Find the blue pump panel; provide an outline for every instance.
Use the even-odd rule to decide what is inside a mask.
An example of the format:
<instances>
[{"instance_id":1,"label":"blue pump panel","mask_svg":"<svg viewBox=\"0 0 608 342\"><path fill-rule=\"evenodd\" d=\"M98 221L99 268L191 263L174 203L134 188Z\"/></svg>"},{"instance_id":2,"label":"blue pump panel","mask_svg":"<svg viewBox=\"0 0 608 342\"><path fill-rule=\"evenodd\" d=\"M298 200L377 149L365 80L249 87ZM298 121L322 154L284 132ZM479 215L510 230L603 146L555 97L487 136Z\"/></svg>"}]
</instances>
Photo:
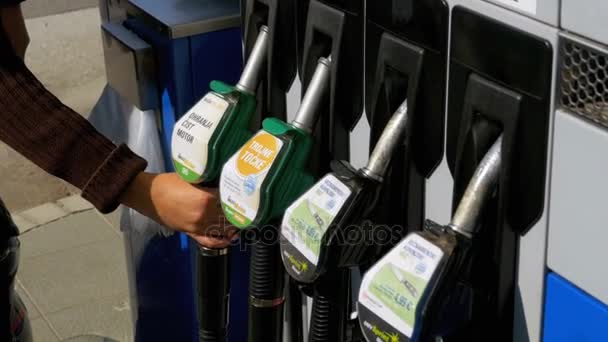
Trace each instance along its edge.
<instances>
[{"instance_id":1,"label":"blue pump panel","mask_svg":"<svg viewBox=\"0 0 608 342\"><path fill-rule=\"evenodd\" d=\"M157 83L160 106L158 111L159 127L166 168L169 172L173 168L170 150L171 135L175 122L208 91L210 80L220 80L232 84L237 84L242 68L242 51L239 4L238 0L182 0L177 2L162 0L128 0L130 16L122 24L154 48L157 67ZM132 250L140 251L141 255L131 267L129 277L135 294L132 301L136 307L135 324L135 342L163 342L167 341L192 342L198 341L194 274L196 246L185 234L177 234L167 237L155 234L151 236L126 236L126 241ZM229 342L245 341L247 332L248 281L249 251L241 246L234 246L231 251L231 285Z\"/></svg>"},{"instance_id":2,"label":"blue pump panel","mask_svg":"<svg viewBox=\"0 0 608 342\"><path fill-rule=\"evenodd\" d=\"M608 341L608 306L584 292L563 278L553 272L547 276L547 283L545 309L544 332L543 342L603 342Z\"/></svg>"}]
</instances>

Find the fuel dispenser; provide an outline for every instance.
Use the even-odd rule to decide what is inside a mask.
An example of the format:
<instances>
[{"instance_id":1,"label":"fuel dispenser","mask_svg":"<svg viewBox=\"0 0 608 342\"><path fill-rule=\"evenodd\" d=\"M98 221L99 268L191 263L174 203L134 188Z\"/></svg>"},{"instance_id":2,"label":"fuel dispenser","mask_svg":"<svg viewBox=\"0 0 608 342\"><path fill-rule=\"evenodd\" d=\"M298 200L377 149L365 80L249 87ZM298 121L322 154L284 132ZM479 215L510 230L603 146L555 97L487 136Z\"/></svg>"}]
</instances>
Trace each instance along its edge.
<instances>
[{"instance_id":1,"label":"fuel dispenser","mask_svg":"<svg viewBox=\"0 0 608 342\"><path fill-rule=\"evenodd\" d=\"M424 207L425 181L433 174L443 155L443 145L448 47L449 11L447 2L440 0L408 1L384 0L367 3L366 49L366 111L371 130L370 145L375 145L392 112L396 109L407 93L409 107L415 109L407 138L395 152L392 166L386 175L379 202L373 214L373 220L376 225L391 227L393 239L388 243L378 246L378 255L385 253L401 239L411 227L421 227L424 219Z\"/></svg>"},{"instance_id":2,"label":"fuel dispenser","mask_svg":"<svg viewBox=\"0 0 608 342\"><path fill-rule=\"evenodd\" d=\"M192 183L199 183L213 181L218 177L224 163L249 137L249 123L256 109L256 93L261 74L264 69L268 47L268 30L267 26L262 26L253 48L240 79L236 86L231 86L219 81L213 81L210 86L212 91L208 93L187 113L178 121L173 132L172 143L172 158L177 173L185 180Z\"/></svg>"},{"instance_id":3,"label":"fuel dispenser","mask_svg":"<svg viewBox=\"0 0 608 342\"><path fill-rule=\"evenodd\" d=\"M293 23L297 21L296 10L297 2L293 0L267 0L247 1L243 0L242 8L244 15L243 19L248 30L252 30L261 22L270 22L277 30L270 29L270 35L276 43L274 48L269 51L267 79L264 85L258 94L259 98L263 99L257 117L258 121L252 126L255 131L260 128L263 118L274 117L286 121L287 107L287 94L296 76L297 62L297 31ZM283 283L281 279L277 278L276 288L269 290L269 297L274 297L275 290L281 288ZM298 320L301 311L295 311L285 316L287 320ZM297 335L301 331L287 328L286 332ZM283 271L279 269L278 275L283 275ZM277 311L282 306L277 304ZM293 289L289 286L288 290Z\"/></svg>"},{"instance_id":4,"label":"fuel dispenser","mask_svg":"<svg viewBox=\"0 0 608 342\"><path fill-rule=\"evenodd\" d=\"M222 206L228 220L237 227L242 229L264 225L268 221L282 214L288 202L312 184L312 177L307 174L305 168L312 143L312 132L318 117L318 107L325 99L330 76L331 57L320 59L311 84L305 95L295 120L288 124L276 118L269 118L263 121L263 129L241 147L241 149L228 160L223 169L220 184Z\"/></svg>"},{"instance_id":5,"label":"fuel dispenser","mask_svg":"<svg viewBox=\"0 0 608 342\"><path fill-rule=\"evenodd\" d=\"M363 34L364 22L364 1L337 1L333 0L323 1L299 1L297 8L299 74L304 89L312 84L315 60L324 55L331 54L332 58L331 83L329 89L329 99L320 110L320 120L316 129L314 151L308 168L318 177L329 173L331 160L348 160L350 156L350 134L360 118L363 107L363 76L360 72L363 68L364 38ZM338 320L330 319L331 323L338 323L338 326L317 326L316 331L304 331L297 340L301 341L308 334L310 340L322 340L326 338L345 336L345 312L351 308L350 300L342 302L343 306L334 311L338 303L325 301L325 299L340 299L349 298L350 286L350 270L341 269L336 273L324 278L324 285L306 284L290 277L292 293L289 298L303 298L301 293L305 294L304 298L313 297L313 303L325 303L317 306L316 311L317 322L321 323L329 315L339 315ZM332 280L338 281L332 291L342 291L346 296L335 295L324 292ZM298 301L291 300L288 304L290 312L302 312L302 307ZM304 319L303 327L299 323L299 329L308 330L308 319Z\"/></svg>"},{"instance_id":6,"label":"fuel dispenser","mask_svg":"<svg viewBox=\"0 0 608 342\"><path fill-rule=\"evenodd\" d=\"M367 168L356 171L346 162L332 162L332 172L324 177L302 197L294 202L284 216L281 233L283 261L289 274L303 285L304 293L314 293L309 341L338 341L357 340L357 322L349 319L353 310L351 294L351 267L360 266L381 250L375 246L371 247L364 239L376 233L369 224L360 225L364 218L368 218L377 207L378 200L383 201L382 205L397 205L378 196L384 181L392 182L393 192L408 192L407 184L403 184L403 170L409 168L409 160L405 161L406 155L414 155L412 148L422 148L429 140L429 154L419 153L429 162L426 171L431 172L443 152L441 140L432 137L442 136L447 52L447 7L440 2L426 2L414 6L418 17L409 9L408 19L395 26L390 14L391 2L367 3L368 19L373 18L380 24L368 21L366 73L368 81L368 111L375 140L381 139L375 148ZM444 16L435 16L432 24L426 24L422 15L431 12L434 7L443 9ZM311 3L308 15L310 21L323 4ZM426 135L420 131L415 134L413 127L439 130ZM434 27L433 34L419 35L429 27ZM393 173L385 174L391 157ZM353 121L337 117L349 128ZM401 215L392 213L403 221L406 213L397 209ZM412 134L423 141L412 144ZM420 209L421 198L411 207ZM401 139L406 128L409 133L406 140ZM345 151L336 150L334 154L343 155ZM391 112L395 114L389 124ZM359 117L352 115L355 123ZM383 190L384 197L390 191Z\"/></svg>"},{"instance_id":7,"label":"fuel dispenser","mask_svg":"<svg viewBox=\"0 0 608 342\"><path fill-rule=\"evenodd\" d=\"M314 140L304 141L308 146L308 156L300 161L301 165L290 165L292 169L299 168L312 171L316 174L320 164L327 168L331 156L325 151L334 149L342 151L342 155L348 155L348 132L360 114L362 84L360 75L353 75L352 70L361 70L363 35L346 36L347 28L353 28L352 32L361 32L363 26L362 15L363 2L358 3L358 10L350 13L314 0L303 14L300 10L303 4L297 3L298 25L302 29L302 23L306 22L305 37L300 30L297 40L299 44L299 68L303 86L304 98L299 112L304 113L310 111L320 118L313 133ZM253 247L253 254L259 256L252 259L250 291L252 298L252 326L257 328L250 330L250 340L275 340L281 338L281 324L283 296L284 271L279 252L277 237L277 221L291 201L312 185L314 178L310 175L295 178L292 185L277 187L272 191L280 192L281 197L291 196L290 201L272 203L273 213L270 225L258 230L258 234L272 232L273 240L271 244L255 243ZM301 314L300 301L292 283L290 283L290 305L287 312L291 322L296 322ZM293 341L301 339L302 330L296 323L288 327ZM314 94L314 89L323 82L327 82L325 94L320 99ZM300 122L298 114L294 124L308 126L310 122ZM286 178L306 174L299 172L297 174L285 173ZM346 88L358 90L356 94L349 94ZM309 108L312 103L316 108ZM309 17L315 20L305 20Z\"/></svg>"},{"instance_id":8,"label":"fuel dispenser","mask_svg":"<svg viewBox=\"0 0 608 342\"><path fill-rule=\"evenodd\" d=\"M329 165L332 160L347 160L349 156L349 134L361 116L363 101L363 78L358 71L363 69L363 50L364 4L362 0L353 1L335 0L320 1L310 0L306 12L301 4L298 14L300 29L304 36L298 36L302 46L299 52L299 73L303 89L307 89L312 81L316 62L320 57L331 55L332 59L331 82L329 89L329 99L327 105L321 107L320 120L316 128L316 138L310 168L318 176L323 175L329 171Z\"/></svg>"},{"instance_id":9,"label":"fuel dispenser","mask_svg":"<svg viewBox=\"0 0 608 342\"><path fill-rule=\"evenodd\" d=\"M346 341L351 308L349 287L351 274L343 269L353 266L358 266L366 255L368 245L363 237L373 233L358 226L375 205L383 178L388 168L393 152L404 137L408 121L408 106L406 100L398 109L389 122L366 167L357 171L345 161L332 163L333 172L326 175L309 190L299 198L286 210L281 227L281 255L286 269L292 278L302 283L315 283L313 305L309 341Z\"/></svg>"},{"instance_id":10,"label":"fuel dispenser","mask_svg":"<svg viewBox=\"0 0 608 342\"><path fill-rule=\"evenodd\" d=\"M235 87L219 81L213 81L210 86L212 91L208 93L185 115L178 122L173 132L172 153L175 168L182 178L193 183L203 183L208 187L217 187L221 169L226 161L253 135L251 128L256 126L260 112L281 114L285 105L284 92L295 72L295 58L289 58L289 48L290 30L275 30L276 26L282 25L290 19L289 2L282 2L280 6L278 1L260 2L251 1L242 4L243 12L249 14L243 17L247 28L245 35L245 46L248 59L240 79ZM201 341L225 341L228 334L230 285L229 268L229 248L218 250L199 246L198 260L199 337ZM281 62L270 64L271 57Z\"/></svg>"},{"instance_id":11,"label":"fuel dispenser","mask_svg":"<svg viewBox=\"0 0 608 342\"><path fill-rule=\"evenodd\" d=\"M195 104L195 100L208 93L210 80L219 79L231 84L236 83L241 72L242 63L239 1L209 1L187 0L178 2L159 0L111 0L100 6L103 18L102 31L108 83L127 102L156 116L166 169L171 170L173 165L170 150L171 137L176 120ZM195 341L198 337L195 291L195 255L199 249L183 234L164 235L157 231L132 229L124 232L136 341ZM230 312L235 328L230 334L235 341L241 340L238 333L246 328L238 329L236 325L246 322L246 299L238 289L243 282L238 280L246 275L247 269L239 266L247 261L247 254L237 251L232 258L234 265L232 272L235 289Z\"/></svg>"},{"instance_id":12,"label":"fuel dispenser","mask_svg":"<svg viewBox=\"0 0 608 342\"><path fill-rule=\"evenodd\" d=\"M450 196L454 205L452 213L463 198L467 184L492 142L502 134L502 161L499 174L498 191L488 202L478 222L478 232L471 242L469 259L464 272L457 276L446 300L440 301L440 313L428 329L443 340L518 340L537 339L540 332L539 320L541 312L537 306L538 291L542 291L543 263L546 234L545 206L548 175L551 118L554 48L556 30L536 21L485 1L451 1L450 73L449 77L446 144L447 166L453 179L453 194L435 193L436 185L427 186L433 190L426 195L426 207L431 207L443 197ZM427 222L426 227L433 230L434 224ZM440 188L449 189L444 183ZM526 58L521 58L524 50Z\"/></svg>"},{"instance_id":13,"label":"fuel dispenser","mask_svg":"<svg viewBox=\"0 0 608 342\"><path fill-rule=\"evenodd\" d=\"M254 131L258 130L264 118L273 117L285 119L286 111L286 94L290 88L296 75L297 62L296 55L296 32L293 23L296 19L295 8L295 0L243 0L242 9L244 13L243 19L245 30L244 35L246 51L249 54L262 25L268 26L268 36L271 43L268 51L265 77L262 84L257 93L259 105L256 117L251 127Z\"/></svg>"},{"instance_id":14,"label":"fuel dispenser","mask_svg":"<svg viewBox=\"0 0 608 342\"><path fill-rule=\"evenodd\" d=\"M487 81L493 79L510 90L535 99L539 105L534 114L522 105L517 127L519 136L532 136L532 132L523 134L520 128L536 126L537 143L527 139L539 155L533 173L512 177L512 182L522 182L509 188L511 195L503 209L498 209L498 220L505 228L528 227L526 234L514 239L516 264L512 269L500 265L503 275L492 274L491 278L506 280L513 271L516 280L505 282L513 287L513 334L504 338L516 341L566 341L577 340L602 341L606 339L605 327L608 322L607 278L597 273L596 260L604 260L603 245L605 210L597 206L605 196L607 183L599 170L605 170L606 123L605 116L608 38L605 23L607 5L604 1L544 0L528 1L488 0L484 1L450 1L454 6L452 44L459 39L458 60L482 72ZM511 57L487 43L490 36L492 40L510 48ZM511 39L488 29L490 22L512 34ZM501 248L494 256L495 264L512 258ZM480 21L465 19L464 8L487 20ZM478 28L478 37L466 36L471 33L465 26ZM517 168L530 167L528 160L519 162ZM428 196L427 205L436 203L437 196ZM519 179L534 177L534 186ZM534 124L531 116L546 122ZM498 293L510 293L504 286ZM525 205L528 209L516 214ZM525 148L515 148L518 154ZM517 138L521 145L526 139ZM521 104L534 101L524 99ZM540 155L545 149L547 157ZM548 125L547 134L542 128ZM524 117L530 124L522 123ZM507 323L508 315L502 322Z\"/></svg>"},{"instance_id":15,"label":"fuel dispenser","mask_svg":"<svg viewBox=\"0 0 608 342\"><path fill-rule=\"evenodd\" d=\"M457 7L452 10L452 32L448 110L447 155L454 179L454 214L451 224L444 228L428 220L422 233L412 233L367 272L359 296L359 312L362 328L369 341L379 338L420 341L439 339L446 341L512 340L516 281L516 256L520 235L527 233L543 210L546 170L551 80L552 50L542 39L516 31L465 8ZM521 46L526 48L535 70L526 69L527 62L510 55L508 46ZM528 199L517 198L517 194L528 194ZM499 71L510 64L509 73ZM498 184L498 191L493 195L493 184ZM490 34L494 39L491 44L485 37Z\"/></svg>"},{"instance_id":16,"label":"fuel dispenser","mask_svg":"<svg viewBox=\"0 0 608 342\"><path fill-rule=\"evenodd\" d=\"M501 166L502 137L499 137L482 159L470 181L450 223L445 228L429 222L425 230L408 234L402 241L367 272L363 280L358 300L358 310L361 327L367 341L387 340L392 341L429 341L443 339L441 332L433 331L437 324L436 320L444 315L445 303L452 294L447 294L455 288L454 279L467 272L473 240L477 232L479 218L483 215L485 203L494 195ZM449 311L450 324L460 319L455 311ZM455 303L460 299L457 294Z\"/></svg>"},{"instance_id":17,"label":"fuel dispenser","mask_svg":"<svg viewBox=\"0 0 608 342\"><path fill-rule=\"evenodd\" d=\"M173 154L177 168L192 183L216 179L221 166L238 146L243 146L225 166L220 180L222 205L230 221L241 229L243 240L254 240L250 270L233 258L232 284L238 287L250 271L249 320L243 317L244 290L234 289L230 302L230 340L281 341L285 273L281 261L291 278L287 313L300 316L299 291L314 297L309 341L356 341L357 325L369 341L486 341L557 341L584 335L608 321L606 282L588 267L603 241L595 228L602 225L602 174L602 148L607 140L605 116L608 43L599 13L606 7L597 0L394 0L362 1L326 0L241 0L245 56L254 62L257 48L266 37L266 60L256 88L226 86L237 82L238 72L225 76L212 73L236 63L235 34L231 19L218 26L223 35L199 41L191 27L205 28L174 19L170 2L129 0L125 14L103 9L110 21L104 24L106 44L118 57L126 47L133 51L125 61L141 74L130 78L117 63L109 67L109 81L124 97L160 113L165 143L176 118L207 92L210 79L222 79L226 84L215 82L200 106L214 107L216 98L240 99L219 111L219 127L208 133L202 169L183 161L185 154ZM144 249L144 262L138 262L139 324L158 316L149 299L167 296L142 280L152 265L161 270L155 280L170 279L176 292L188 288L190 260L183 254L189 247L186 238L153 238ZM194 324L189 291L162 301L163 314L180 321L158 324L172 333L170 337L153 328L145 330L149 339L187 340ZM362 114L363 92L373 151L367 169L355 170L348 162L350 133ZM304 100L296 120L286 124L286 96L297 69L302 80ZM393 149L386 175L377 167L387 134L404 128L407 133ZM223 65L207 74L196 70L197 53L213 41L222 46L209 65ZM354 266L366 273L357 299L353 298L351 275ZM572 179L580 175L580 165L587 165L587 178L573 190ZM378 232L389 232L381 243L366 243L365 237L378 237ZM149 256L151 250L170 261L166 268ZM581 234L572 235L570 227L584 221ZM575 308L587 322L566 316ZM202 134L184 133L180 138L193 141ZM179 258L166 253L169 239L172 251L179 247ZM290 339L300 341L303 335L295 328ZM347 246L343 242L359 237L361 243ZM195 13L193 1L180 9ZM225 306L224 286L216 298ZM245 197L255 199L249 208L243 205ZM592 210L573 212L581 203ZM316 126L306 113L320 117ZM284 213L279 236L275 229ZM359 318L353 321L354 300ZM211 121L198 120L206 130ZM559 61L560 81L555 75ZM219 9L214 15L226 19ZM315 186L312 180L324 175Z\"/></svg>"},{"instance_id":18,"label":"fuel dispenser","mask_svg":"<svg viewBox=\"0 0 608 342\"><path fill-rule=\"evenodd\" d=\"M367 81L366 96L366 111L371 130L371 146L380 143L382 130L391 114L406 94L412 112L406 138L396 149L376 205L370 216L376 232L387 231L386 238L375 242L368 259L360 266L361 272L371 273L370 266L400 241L409 231L420 229L425 216L424 197L426 180L433 174L443 155L443 142L448 50L449 8L445 1L379 1L367 5L366 51L366 77ZM363 319L366 314L358 305L358 322L364 337L368 335ZM390 336L376 336L374 340L378 338L390 341Z\"/></svg>"},{"instance_id":19,"label":"fuel dispenser","mask_svg":"<svg viewBox=\"0 0 608 342\"><path fill-rule=\"evenodd\" d=\"M608 3L604 1L588 0L578 1L566 0L558 3L561 30L559 38L557 76L560 81L555 83L555 115L552 152L550 202L546 266L548 270L546 277L542 340L560 342L579 339L597 342L605 340L608 323L608 275L603 265L608 255L605 245L608 213L605 209L608 182L605 176L608 165L608 80L608 32L605 25Z\"/></svg>"},{"instance_id":20,"label":"fuel dispenser","mask_svg":"<svg viewBox=\"0 0 608 342\"><path fill-rule=\"evenodd\" d=\"M311 83L305 95L295 120L288 124L276 118L268 118L263 121L263 129L257 133L236 153L224 165L220 181L220 195L223 209L227 219L239 229L258 228L257 233L261 235L253 245L250 282L250 299L249 316L250 322L249 341L269 341L282 339L283 281L283 273L277 253L278 246L276 238L265 239L264 234L273 233L277 227L268 224L282 214L289 203L313 183L313 177L305 170L312 146L312 132L317 120L319 107L326 99L331 67L331 58L320 58Z\"/></svg>"},{"instance_id":21,"label":"fuel dispenser","mask_svg":"<svg viewBox=\"0 0 608 342\"><path fill-rule=\"evenodd\" d=\"M452 8L452 18L446 149L447 161L454 180L453 203L457 203L461 198L469 178L489 141L500 131L503 137L502 163L498 197L487 208L481 221L477 244L473 245L474 260L471 266L471 275L468 281L460 281L459 288L470 293L469 301L471 308L466 328L454 334L454 338L482 339L488 336L499 336L505 340L518 340L539 333L535 325L536 313L527 309L534 304L536 290L530 286L543 277L544 269L542 263L546 234L546 208L552 99L555 31L529 19L484 2L472 2ZM526 51L526 59L520 59L521 51Z\"/></svg>"},{"instance_id":22,"label":"fuel dispenser","mask_svg":"<svg viewBox=\"0 0 608 342\"><path fill-rule=\"evenodd\" d=\"M265 66L268 47L268 27L262 26L251 53L238 83L233 87L219 81L212 81L211 86L212 91L208 93L187 113L178 121L174 129L172 141L172 155L176 172L185 180L192 183L200 183L205 182L207 186L211 186L216 182L223 164L250 136L249 124L256 109L256 99L255 94L258 87L260 77ZM197 256L197 282L199 341L226 341L228 334L230 285L229 252L230 248L214 249L199 245Z\"/></svg>"}]
</instances>

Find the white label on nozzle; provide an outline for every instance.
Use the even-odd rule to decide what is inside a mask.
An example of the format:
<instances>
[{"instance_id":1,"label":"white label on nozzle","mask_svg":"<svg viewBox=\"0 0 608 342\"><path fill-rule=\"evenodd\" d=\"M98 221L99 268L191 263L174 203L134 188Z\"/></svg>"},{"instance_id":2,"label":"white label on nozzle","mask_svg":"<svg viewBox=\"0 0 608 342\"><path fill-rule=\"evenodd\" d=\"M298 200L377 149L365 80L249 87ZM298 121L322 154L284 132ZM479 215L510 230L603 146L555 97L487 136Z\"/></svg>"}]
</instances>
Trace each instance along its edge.
<instances>
[{"instance_id":1,"label":"white label on nozzle","mask_svg":"<svg viewBox=\"0 0 608 342\"><path fill-rule=\"evenodd\" d=\"M260 208L261 190L263 183L283 146L283 141L262 129L254 136L234 155L228 161L223 168L220 181L220 196L223 209L227 219L235 226L241 228L246 228L254 221Z\"/></svg>"},{"instance_id":2,"label":"white label on nozzle","mask_svg":"<svg viewBox=\"0 0 608 342\"><path fill-rule=\"evenodd\" d=\"M201 178L206 168L208 159L208 149L211 138L224 114L229 106L228 102L214 93L210 92L203 97L199 102L178 121L175 125L172 136L172 156L177 173L185 180L193 183L202 182Z\"/></svg>"},{"instance_id":3,"label":"white label on nozzle","mask_svg":"<svg viewBox=\"0 0 608 342\"><path fill-rule=\"evenodd\" d=\"M520 10L531 14L536 16L537 8L537 0L495 0L495 1Z\"/></svg>"},{"instance_id":4,"label":"white label on nozzle","mask_svg":"<svg viewBox=\"0 0 608 342\"><path fill-rule=\"evenodd\" d=\"M317 264L320 251L321 239L340 211L351 194L351 190L332 174L329 174L319 181L309 190L292 204L286 211L282 223L281 230L281 234L305 256L313 265Z\"/></svg>"},{"instance_id":5,"label":"white label on nozzle","mask_svg":"<svg viewBox=\"0 0 608 342\"><path fill-rule=\"evenodd\" d=\"M393 327L410 338L415 330L416 318L416 310L426 290L444 255L442 250L416 233L411 233L369 270L364 276L358 298L359 304L364 306Z\"/></svg>"}]
</instances>

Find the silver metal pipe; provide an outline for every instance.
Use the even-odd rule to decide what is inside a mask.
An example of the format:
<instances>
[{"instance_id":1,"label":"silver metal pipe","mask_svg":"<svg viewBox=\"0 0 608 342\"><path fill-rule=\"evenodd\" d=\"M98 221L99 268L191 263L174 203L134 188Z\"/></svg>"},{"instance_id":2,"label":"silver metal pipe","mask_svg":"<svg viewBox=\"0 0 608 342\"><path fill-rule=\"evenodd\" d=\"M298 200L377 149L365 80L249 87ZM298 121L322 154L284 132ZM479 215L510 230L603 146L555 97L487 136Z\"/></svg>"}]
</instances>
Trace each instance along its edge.
<instances>
[{"instance_id":1,"label":"silver metal pipe","mask_svg":"<svg viewBox=\"0 0 608 342\"><path fill-rule=\"evenodd\" d=\"M321 57L318 62L317 66L304 96L295 118L292 122L292 125L307 132L311 132L312 131L317 120L318 114L319 106L329 86L331 70L331 56L325 58Z\"/></svg>"},{"instance_id":2,"label":"silver metal pipe","mask_svg":"<svg viewBox=\"0 0 608 342\"><path fill-rule=\"evenodd\" d=\"M367 164L361 171L365 175L380 182L382 182L390 163L394 151L404 138L408 119L408 105L406 99L399 107L390 119L379 138Z\"/></svg>"},{"instance_id":3,"label":"silver metal pipe","mask_svg":"<svg viewBox=\"0 0 608 342\"><path fill-rule=\"evenodd\" d=\"M477 168L465 191L449 226L454 230L470 238L475 234L479 217L485 203L494 191L499 178L501 163L502 139L502 134L486 154Z\"/></svg>"},{"instance_id":4,"label":"silver metal pipe","mask_svg":"<svg viewBox=\"0 0 608 342\"><path fill-rule=\"evenodd\" d=\"M259 82L260 75L266 61L268 46L268 26L262 26L250 55L248 59L236 88L241 91L252 94L256 93L257 86Z\"/></svg>"}]
</instances>

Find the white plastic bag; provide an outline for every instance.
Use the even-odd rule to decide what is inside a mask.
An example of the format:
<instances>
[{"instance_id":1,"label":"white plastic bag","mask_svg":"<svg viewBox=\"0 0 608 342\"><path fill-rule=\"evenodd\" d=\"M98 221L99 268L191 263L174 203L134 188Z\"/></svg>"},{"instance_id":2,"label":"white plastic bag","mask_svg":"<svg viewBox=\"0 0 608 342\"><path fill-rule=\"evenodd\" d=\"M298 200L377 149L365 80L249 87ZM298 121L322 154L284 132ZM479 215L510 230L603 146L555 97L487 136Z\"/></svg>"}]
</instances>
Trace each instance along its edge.
<instances>
[{"instance_id":1,"label":"white plastic bag","mask_svg":"<svg viewBox=\"0 0 608 342\"><path fill-rule=\"evenodd\" d=\"M147 172L158 173L165 172L162 149L154 111L142 111L123 100L117 92L107 85L100 98L90 115L89 120L100 132L117 144L126 143L134 152L148 161ZM126 233L133 231L147 234L159 232L169 236L171 231L131 209L122 206L121 225L121 230ZM139 245L145 246L145 242ZM133 251L138 255L137 251Z\"/></svg>"},{"instance_id":2,"label":"white plastic bag","mask_svg":"<svg viewBox=\"0 0 608 342\"><path fill-rule=\"evenodd\" d=\"M103 134L117 144L125 143L136 153L148 161L147 172L160 173L165 171L159 133L153 111L142 111L122 100L119 94L107 85L89 117L89 121ZM123 233L125 248L127 271L129 279L131 312L133 322L138 322L138 301L137 280L138 268L149 242L160 233L166 236L171 235L171 231L152 220L127 207L121 206L120 228Z\"/></svg>"}]
</instances>

